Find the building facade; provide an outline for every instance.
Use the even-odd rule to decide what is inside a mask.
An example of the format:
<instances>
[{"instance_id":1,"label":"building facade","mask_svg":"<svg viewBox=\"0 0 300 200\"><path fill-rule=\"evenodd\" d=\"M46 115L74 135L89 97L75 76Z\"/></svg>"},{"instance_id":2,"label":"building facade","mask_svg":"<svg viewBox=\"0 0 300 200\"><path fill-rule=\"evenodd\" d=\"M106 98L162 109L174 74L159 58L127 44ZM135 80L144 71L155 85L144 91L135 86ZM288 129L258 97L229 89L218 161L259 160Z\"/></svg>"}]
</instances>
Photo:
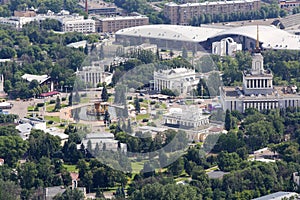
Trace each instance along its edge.
<instances>
[{"instance_id":1,"label":"building facade","mask_svg":"<svg viewBox=\"0 0 300 200\"><path fill-rule=\"evenodd\" d=\"M87 33L91 33L95 32L95 21L91 19L82 19L78 20L62 20L62 31L65 32L74 32Z\"/></svg>"},{"instance_id":2,"label":"building facade","mask_svg":"<svg viewBox=\"0 0 300 200\"><path fill-rule=\"evenodd\" d=\"M160 91L164 89L169 89L180 94L186 94L188 93L197 85L198 81L195 76L196 74L194 69L180 68L175 68L173 69L163 70L159 70L154 72L154 90Z\"/></svg>"},{"instance_id":3,"label":"building facade","mask_svg":"<svg viewBox=\"0 0 300 200\"><path fill-rule=\"evenodd\" d=\"M112 79L112 74L107 72L105 72L105 66L100 63L102 62L98 61L95 61L91 63L91 66L84 66L80 72L78 69L76 73L79 78L80 79L86 84L90 85L93 87L97 87L97 84L105 82L105 83L110 84Z\"/></svg>"},{"instance_id":4,"label":"building facade","mask_svg":"<svg viewBox=\"0 0 300 200\"><path fill-rule=\"evenodd\" d=\"M18 29L22 29L24 25L34 21L40 22L47 19L51 19L58 20L61 24L61 28L63 32L73 32L90 33L95 32L95 21L92 19L84 19L84 16L80 16L79 14L74 14L70 15L68 11L63 10L59 13L56 14L50 11L49 10L47 14L42 14L29 16L29 14L26 14L26 15L22 12L16 14L17 16L5 18L0 18L0 24L4 24L12 26Z\"/></svg>"},{"instance_id":5,"label":"building facade","mask_svg":"<svg viewBox=\"0 0 300 200\"><path fill-rule=\"evenodd\" d=\"M113 33L119 30L126 28L138 26L147 25L149 24L149 18L146 16L144 16L140 15L142 16L123 16L104 18L100 18L96 20L96 28L97 32L108 33Z\"/></svg>"},{"instance_id":6,"label":"building facade","mask_svg":"<svg viewBox=\"0 0 300 200\"><path fill-rule=\"evenodd\" d=\"M220 87L220 98L224 111L228 109L229 111L235 110L244 113L247 108L255 108L259 110L259 111L272 109L279 108L296 107L300 107L300 96L296 93L297 87L295 86L282 87L278 86L273 86L273 76L271 70L265 70L263 64L263 57L259 51L257 51L258 47L252 57L252 68L248 71L243 71L243 83L242 87Z\"/></svg>"},{"instance_id":7,"label":"building facade","mask_svg":"<svg viewBox=\"0 0 300 200\"><path fill-rule=\"evenodd\" d=\"M95 149L98 144L100 150L105 151L112 151L116 152L116 151L120 150L125 153L127 152L127 145L123 143L121 143L117 140L114 139L114 135L113 134L104 132L105 133L93 133L87 134L85 138L82 140L82 144L87 148L88 146L89 140L91 144L91 149ZM78 145L77 148L80 149L80 145Z\"/></svg>"},{"instance_id":8,"label":"building facade","mask_svg":"<svg viewBox=\"0 0 300 200\"><path fill-rule=\"evenodd\" d=\"M221 56L234 56L236 52L242 50L242 44L240 44L236 43L233 39L229 37L230 38L225 38L218 42L213 42L212 45L212 53Z\"/></svg>"},{"instance_id":9,"label":"building facade","mask_svg":"<svg viewBox=\"0 0 300 200\"><path fill-rule=\"evenodd\" d=\"M300 1L298 0L293 1L289 1L283 0L285 1L279 1L279 2L278 4L281 9L284 9L288 11L292 11L295 7L296 8L300 6Z\"/></svg>"},{"instance_id":10,"label":"building facade","mask_svg":"<svg viewBox=\"0 0 300 200\"><path fill-rule=\"evenodd\" d=\"M112 3L108 3L104 1L98 0L88 0L87 4L86 5L86 0L80 0L78 4L80 8L82 8L85 12L87 9L88 13L88 14L92 14L106 16L114 16L118 14L118 11L116 6Z\"/></svg>"},{"instance_id":11,"label":"building facade","mask_svg":"<svg viewBox=\"0 0 300 200\"><path fill-rule=\"evenodd\" d=\"M204 127L208 125L209 125L209 115L203 115L202 110L199 110L201 109L194 107L196 108L191 109L191 108L187 110L181 109L175 108L177 109L170 109L169 113L164 114L163 117L163 123L166 125L183 128L193 128Z\"/></svg>"},{"instance_id":12,"label":"building facade","mask_svg":"<svg viewBox=\"0 0 300 200\"><path fill-rule=\"evenodd\" d=\"M166 3L164 7L164 16L171 20L171 24L184 25L189 25L191 20L195 16L199 16L203 14L212 14L210 15L219 14L228 14L238 12L246 12L259 10L261 6L260 0L238 0L236 1L218 1L214 2L194 3L188 3L179 5L173 2Z\"/></svg>"}]
</instances>

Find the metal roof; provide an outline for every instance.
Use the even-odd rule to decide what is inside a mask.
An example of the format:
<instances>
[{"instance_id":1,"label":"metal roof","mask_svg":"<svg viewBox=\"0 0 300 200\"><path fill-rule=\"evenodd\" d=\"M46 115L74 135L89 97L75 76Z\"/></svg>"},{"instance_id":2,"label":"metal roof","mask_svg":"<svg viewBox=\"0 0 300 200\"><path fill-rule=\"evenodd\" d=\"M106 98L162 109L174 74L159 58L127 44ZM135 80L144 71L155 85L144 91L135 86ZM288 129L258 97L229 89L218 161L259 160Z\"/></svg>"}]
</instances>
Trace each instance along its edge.
<instances>
[{"instance_id":1,"label":"metal roof","mask_svg":"<svg viewBox=\"0 0 300 200\"><path fill-rule=\"evenodd\" d=\"M257 198L251 200L280 200L284 198L294 197L293 196L299 197L299 195L297 193L293 192L285 192L279 191L281 192L278 192L264 196ZM297 199L299 198L294 198Z\"/></svg>"},{"instance_id":2,"label":"metal roof","mask_svg":"<svg viewBox=\"0 0 300 200\"><path fill-rule=\"evenodd\" d=\"M300 36L295 35L291 34L286 31L279 29L272 25L270 26L259 26L259 40L262 44L262 47L268 49L281 49L296 50L300 50ZM217 37L219 36L240 35L245 36L253 39L256 40L257 36L257 26L253 25L251 26L244 26L227 29L223 31L217 33L213 36L211 38Z\"/></svg>"},{"instance_id":3,"label":"metal roof","mask_svg":"<svg viewBox=\"0 0 300 200\"><path fill-rule=\"evenodd\" d=\"M159 24L161 25L149 25L133 27L120 30L116 32L116 35L135 36L140 37L138 36L149 38L161 39L181 41L194 42L199 42L206 41L207 39L215 34L224 30L223 28L218 28L206 26L198 27L189 26L169 25L165 25Z\"/></svg>"},{"instance_id":4,"label":"metal roof","mask_svg":"<svg viewBox=\"0 0 300 200\"><path fill-rule=\"evenodd\" d=\"M221 37L227 37L231 35L239 35L249 37L256 41L257 33L257 26L253 25L249 26L233 27L235 28L227 27L219 27L207 25L203 25L200 27L185 26L175 25L164 25L149 25L133 27L120 30L116 32L116 35L125 36L131 36L149 38L171 40L177 41L198 42L203 42L210 38ZM286 31L279 29L274 26L264 26L260 25L259 28L259 40L262 44L262 47L268 49L281 49L296 50L300 50L300 36L294 35Z\"/></svg>"}]
</instances>

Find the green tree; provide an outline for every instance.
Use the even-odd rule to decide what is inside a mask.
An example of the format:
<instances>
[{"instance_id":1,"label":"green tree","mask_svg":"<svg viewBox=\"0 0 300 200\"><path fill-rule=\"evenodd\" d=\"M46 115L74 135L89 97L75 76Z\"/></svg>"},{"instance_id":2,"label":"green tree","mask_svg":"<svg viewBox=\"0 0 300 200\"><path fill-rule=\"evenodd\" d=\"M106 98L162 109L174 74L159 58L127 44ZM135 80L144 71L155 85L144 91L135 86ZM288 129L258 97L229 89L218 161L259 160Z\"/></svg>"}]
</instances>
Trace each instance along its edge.
<instances>
[{"instance_id":1,"label":"green tree","mask_svg":"<svg viewBox=\"0 0 300 200\"><path fill-rule=\"evenodd\" d=\"M57 96L56 101L55 107L54 110L57 111L60 109L61 109L61 101L59 96Z\"/></svg>"},{"instance_id":2,"label":"green tree","mask_svg":"<svg viewBox=\"0 0 300 200\"><path fill-rule=\"evenodd\" d=\"M1 179L0 180L0 186L1 184L0 191L0 199L11 200L19 200L20 198L20 194L21 190L20 186L15 183L11 181L5 181Z\"/></svg>"},{"instance_id":3,"label":"green tree","mask_svg":"<svg viewBox=\"0 0 300 200\"><path fill-rule=\"evenodd\" d=\"M80 103L80 96L78 91L76 90L74 98L74 102L79 103Z\"/></svg>"},{"instance_id":4,"label":"green tree","mask_svg":"<svg viewBox=\"0 0 300 200\"><path fill-rule=\"evenodd\" d=\"M218 156L218 167L223 171L230 171L238 169L240 162L242 161L238 154L234 152L232 153L225 152L221 152Z\"/></svg>"},{"instance_id":5,"label":"green tree","mask_svg":"<svg viewBox=\"0 0 300 200\"><path fill-rule=\"evenodd\" d=\"M134 100L134 104L136 113L140 113L140 105L139 98L136 96Z\"/></svg>"},{"instance_id":6,"label":"green tree","mask_svg":"<svg viewBox=\"0 0 300 200\"><path fill-rule=\"evenodd\" d=\"M68 99L68 105L71 106L73 105L73 92L71 92Z\"/></svg>"},{"instance_id":7,"label":"green tree","mask_svg":"<svg viewBox=\"0 0 300 200\"><path fill-rule=\"evenodd\" d=\"M34 128L31 132L28 142L29 142L29 146L28 153L29 158L34 160L38 160L44 156L49 158L54 155L54 153L58 151L60 148L60 139L57 137L51 135L40 130L34 130Z\"/></svg>"},{"instance_id":8,"label":"green tree","mask_svg":"<svg viewBox=\"0 0 300 200\"><path fill-rule=\"evenodd\" d=\"M184 162L183 158L180 158L178 159L169 166L168 169L169 172L176 176L180 175L183 172L184 168Z\"/></svg>"},{"instance_id":9,"label":"green tree","mask_svg":"<svg viewBox=\"0 0 300 200\"><path fill-rule=\"evenodd\" d=\"M110 123L110 115L108 111L109 110L106 110L104 116L104 123L107 125L111 124Z\"/></svg>"},{"instance_id":10,"label":"green tree","mask_svg":"<svg viewBox=\"0 0 300 200\"><path fill-rule=\"evenodd\" d=\"M0 136L0 154L1 156L9 166L14 166L18 160L19 159L22 157L27 150L28 148L28 142L23 140L22 139L20 136Z\"/></svg>"},{"instance_id":11,"label":"green tree","mask_svg":"<svg viewBox=\"0 0 300 200\"><path fill-rule=\"evenodd\" d=\"M36 164L33 162L26 162L19 168L18 173L19 171L18 175L20 180L20 184L22 188L28 189L28 190L34 187L37 187L36 182L37 184L37 179L38 171L36 168Z\"/></svg>"},{"instance_id":12,"label":"green tree","mask_svg":"<svg viewBox=\"0 0 300 200\"><path fill-rule=\"evenodd\" d=\"M225 116L225 130L229 131L232 127L232 117L230 112L227 108Z\"/></svg>"},{"instance_id":13,"label":"green tree","mask_svg":"<svg viewBox=\"0 0 300 200\"><path fill-rule=\"evenodd\" d=\"M102 102L103 100L104 102L108 101L109 98L108 93L106 86L105 82L104 84L103 82L103 87L101 95Z\"/></svg>"}]
</instances>

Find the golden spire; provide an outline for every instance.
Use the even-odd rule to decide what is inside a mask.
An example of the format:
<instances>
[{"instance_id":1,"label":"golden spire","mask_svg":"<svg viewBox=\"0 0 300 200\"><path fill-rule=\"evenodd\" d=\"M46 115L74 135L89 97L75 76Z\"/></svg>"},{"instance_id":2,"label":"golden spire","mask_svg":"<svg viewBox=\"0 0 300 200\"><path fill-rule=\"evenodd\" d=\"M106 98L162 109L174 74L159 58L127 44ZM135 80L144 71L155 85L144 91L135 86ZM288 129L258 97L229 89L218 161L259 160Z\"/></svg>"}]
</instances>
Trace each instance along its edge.
<instances>
[{"instance_id":1,"label":"golden spire","mask_svg":"<svg viewBox=\"0 0 300 200\"><path fill-rule=\"evenodd\" d=\"M259 27L257 24L257 32L256 45L255 51L256 53L260 53L259 40Z\"/></svg>"}]
</instances>

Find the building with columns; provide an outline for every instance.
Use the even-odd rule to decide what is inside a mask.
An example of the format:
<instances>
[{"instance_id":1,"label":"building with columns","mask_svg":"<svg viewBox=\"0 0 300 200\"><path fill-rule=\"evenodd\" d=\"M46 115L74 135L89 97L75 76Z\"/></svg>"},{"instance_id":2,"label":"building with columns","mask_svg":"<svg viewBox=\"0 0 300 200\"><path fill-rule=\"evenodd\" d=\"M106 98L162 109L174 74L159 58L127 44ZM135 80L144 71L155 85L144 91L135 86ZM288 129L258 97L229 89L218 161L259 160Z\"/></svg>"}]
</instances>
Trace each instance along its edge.
<instances>
[{"instance_id":1,"label":"building with columns","mask_svg":"<svg viewBox=\"0 0 300 200\"><path fill-rule=\"evenodd\" d=\"M209 125L209 115L205 115L203 114L201 109L200 109L196 107L192 108L186 109L177 108L169 109L171 110L167 113L163 115L163 123L170 126L182 128L199 128L199 127L203 128Z\"/></svg>"},{"instance_id":2,"label":"building with columns","mask_svg":"<svg viewBox=\"0 0 300 200\"><path fill-rule=\"evenodd\" d=\"M79 79L80 79L86 84L88 84L93 87L97 87L97 84L105 82L106 84L110 84L112 80L112 73L106 72L105 70L105 66L102 61L92 61L91 64L91 66L83 66L81 71L80 69L80 72L77 68L76 76L77 75Z\"/></svg>"},{"instance_id":3,"label":"building with columns","mask_svg":"<svg viewBox=\"0 0 300 200\"><path fill-rule=\"evenodd\" d=\"M263 57L260 52L259 48L257 43L257 46L255 52L252 56L252 65L251 69L243 72L243 83L242 87L220 87L220 98L224 111L228 109L229 111L235 110L244 113L247 108L255 108L260 111L278 108L295 107L300 107L300 96L297 92L297 86L273 86L273 76L272 71L268 69L264 70Z\"/></svg>"},{"instance_id":4,"label":"building with columns","mask_svg":"<svg viewBox=\"0 0 300 200\"><path fill-rule=\"evenodd\" d=\"M197 85L198 81L196 78L196 74L194 69L180 68L173 68L175 69L159 70L154 72L154 90L160 91L164 89L169 89L180 94L186 94L190 92Z\"/></svg>"}]
</instances>

